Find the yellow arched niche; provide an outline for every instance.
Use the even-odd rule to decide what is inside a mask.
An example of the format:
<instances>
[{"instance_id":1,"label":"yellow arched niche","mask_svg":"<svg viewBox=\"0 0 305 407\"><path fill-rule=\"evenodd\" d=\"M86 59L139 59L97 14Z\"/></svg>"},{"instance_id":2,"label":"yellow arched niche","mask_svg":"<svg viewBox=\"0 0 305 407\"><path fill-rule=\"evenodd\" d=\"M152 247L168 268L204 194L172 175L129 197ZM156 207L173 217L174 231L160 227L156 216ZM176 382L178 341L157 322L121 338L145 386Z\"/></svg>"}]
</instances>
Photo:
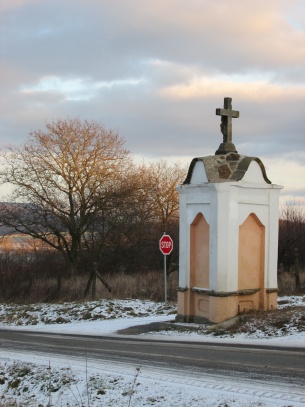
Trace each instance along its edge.
<instances>
[{"instance_id":1,"label":"yellow arched niche","mask_svg":"<svg viewBox=\"0 0 305 407\"><path fill-rule=\"evenodd\" d=\"M209 233L209 226L204 217L202 213L198 213L195 218L190 227L190 281L191 287L209 288Z\"/></svg>"},{"instance_id":2,"label":"yellow arched niche","mask_svg":"<svg viewBox=\"0 0 305 407\"><path fill-rule=\"evenodd\" d=\"M239 228L239 255L238 278L238 290L259 289L261 293L263 293L264 283L264 268L265 246L265 227L254 213L251 213ZM261 303L263 297L260 295L260 301ZM260 303L259 306L260 307L264 305Z\"/></svg>"}]
</instances>

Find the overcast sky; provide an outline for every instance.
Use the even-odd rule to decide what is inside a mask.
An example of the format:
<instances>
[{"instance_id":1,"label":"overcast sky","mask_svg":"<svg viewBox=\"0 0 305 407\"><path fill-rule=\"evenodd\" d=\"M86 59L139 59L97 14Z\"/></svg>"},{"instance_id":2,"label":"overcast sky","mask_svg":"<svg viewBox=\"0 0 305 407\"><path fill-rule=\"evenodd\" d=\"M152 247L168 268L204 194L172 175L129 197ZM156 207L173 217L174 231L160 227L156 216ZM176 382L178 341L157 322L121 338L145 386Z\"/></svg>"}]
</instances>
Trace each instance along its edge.
<instances>
[{"instance_id":1,"label":"overcast sky","mask_svg":"<svg viewBox=\"0 0 305 407\"><path fill-rule=\"evenodd\" d=\"M223 138L219 128L221 118L215 115L215 109L222 107L224 97L233 97L233 109L240 111L240 117L233 120L233 141L239 153L259 157L265 165L269 179L276 184L284 185L281 203L293 198L305 204L305 0L69 0L0 0L1 60L0 143L2 147L9 143L19 144L25 141L30 131L44 128L45 121L76 116L85 119L102 121L106 127L119 131L126 141L126 147L140 159L151 160L161 159L189 161L194 157L214 154Z\"/></svg>"}]
</instances>

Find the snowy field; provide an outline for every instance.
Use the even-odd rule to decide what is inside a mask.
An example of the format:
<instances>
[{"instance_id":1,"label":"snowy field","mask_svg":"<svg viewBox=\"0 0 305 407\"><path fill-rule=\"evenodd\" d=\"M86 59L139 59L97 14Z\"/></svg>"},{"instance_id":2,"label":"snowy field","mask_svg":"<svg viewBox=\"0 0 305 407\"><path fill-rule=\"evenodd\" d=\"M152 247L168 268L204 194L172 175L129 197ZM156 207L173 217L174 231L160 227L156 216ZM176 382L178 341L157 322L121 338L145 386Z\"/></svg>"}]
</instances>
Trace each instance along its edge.
<instances>
[{"instance_id":1,"label":"snowy field","mask_svg":"<svg viewBox=\"0 0 305 407\"><path fill-rule=\"evenodd\" d=\"M0 406L31 406L35 407L58 406L85 406L89 407L108 406L164 406L263 407L267 406L286 407L305 407L305 389L299 386L285 383L250 381L244 378L224 377L207 374L203 377L193 372L176 369L172 371L165 366L157 369L150 366L138 366L131 364L121 364L80 358L10 352L1 348L0 363ZM147 301L132 300L118 301L101 300L92 302L81 303L20 305L0 305L0 326L4 328L61 333L72 333L91 335L117 335L119 330L154 322L173 321L175 317L175 306ZM177 325L166 330L142 333L146 338L191 341L231 343L255 343L282 346L305 347L305 296L279 297L279 308L293 311L293 317L281 324L269 323L259 327L254 324L239 332L220 330L212 331L209 326L190 324L186 327Z\"/></svg>"}]
</instances>

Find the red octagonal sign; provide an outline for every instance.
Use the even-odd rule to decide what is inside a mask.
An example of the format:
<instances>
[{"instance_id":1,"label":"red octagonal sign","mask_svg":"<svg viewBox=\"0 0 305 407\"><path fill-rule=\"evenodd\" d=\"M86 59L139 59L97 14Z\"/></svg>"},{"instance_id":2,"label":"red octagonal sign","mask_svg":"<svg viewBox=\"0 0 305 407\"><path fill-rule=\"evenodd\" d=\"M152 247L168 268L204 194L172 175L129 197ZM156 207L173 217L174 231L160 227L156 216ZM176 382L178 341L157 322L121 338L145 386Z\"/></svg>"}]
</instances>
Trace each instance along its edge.
<instances>
[{"instance_id":1,"label":"red octagonal sign","mask_svg":"<svg viewBox=\"0 0 305 407\"><path fill-rule=\"evenodd\" d=\"M168 235L163 235L160 240L159 243L159 247L161 251L164 255L169 255L173 249L173 242L172 238Z\"/></svg>"}]
</instances>

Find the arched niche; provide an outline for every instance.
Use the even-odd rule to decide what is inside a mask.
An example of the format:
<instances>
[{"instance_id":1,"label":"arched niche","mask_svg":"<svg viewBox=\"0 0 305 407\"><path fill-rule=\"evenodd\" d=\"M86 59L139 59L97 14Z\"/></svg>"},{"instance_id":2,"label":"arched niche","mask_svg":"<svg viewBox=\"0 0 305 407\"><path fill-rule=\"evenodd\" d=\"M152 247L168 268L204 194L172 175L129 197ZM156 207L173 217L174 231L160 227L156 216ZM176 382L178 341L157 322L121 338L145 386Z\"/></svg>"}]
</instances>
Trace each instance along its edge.
<instances>
[{"instance_id":1,"label":"arched niche","mask_svg":"<svg viewBox=\"0 0 305 407\"><path fill-rule=\"evenodd\" d=\"M191 287L209 288L209 267L210 261L209 256L210 234L210 227L202 213L198 213L194 219L190 226L190 281Z\"/></svg>"},{"instance_id":2,"label":"arched niche","mask_svg":"<svg viewBox=\"0 0 305 407\"><path fill-rule=\"evenodd\" d=\"M265 227L254 213L251 213L239 227L239 244L238 255L239 259L238 266L238 290L257 289L264 289L264 268L265 246Z\"/></svg>"}]
</instances>

